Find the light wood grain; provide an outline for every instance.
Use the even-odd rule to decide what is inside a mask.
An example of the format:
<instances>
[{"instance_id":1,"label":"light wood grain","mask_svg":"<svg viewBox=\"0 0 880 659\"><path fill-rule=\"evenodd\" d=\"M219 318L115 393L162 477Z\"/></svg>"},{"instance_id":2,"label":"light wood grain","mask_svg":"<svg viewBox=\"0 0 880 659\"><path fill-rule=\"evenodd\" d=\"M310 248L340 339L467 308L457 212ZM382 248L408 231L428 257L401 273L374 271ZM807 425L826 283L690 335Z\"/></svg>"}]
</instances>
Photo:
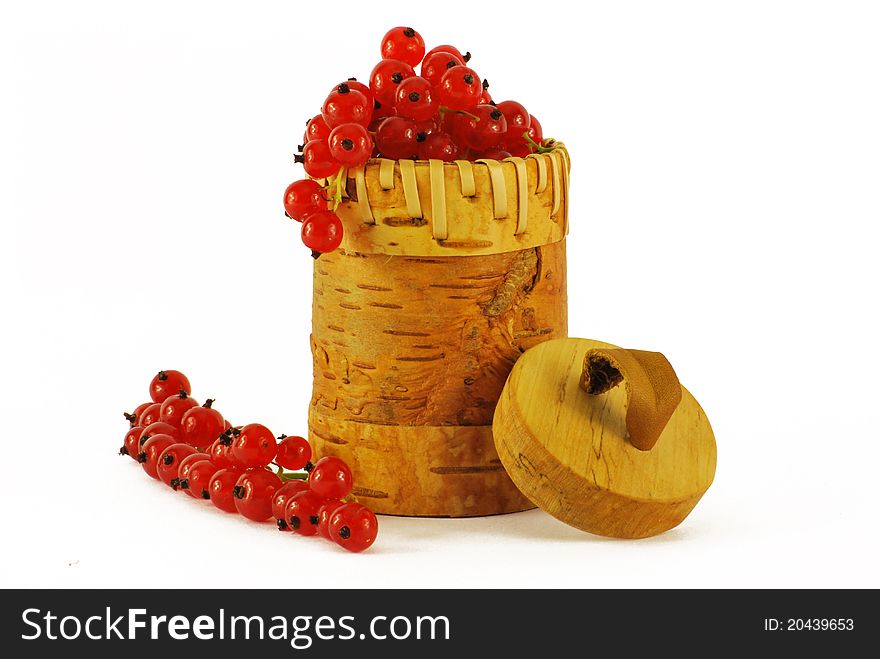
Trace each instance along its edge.
<instances>
[{"instance_id":1,"label":"light wood grain","mask_svg":"<svg viewBox=\"0 0 880 659\"><path fill-rule=\"evenodd\" d=\"M497 400L512 366L525 350L551 338L568 336L564 240L543 247L475 257L422 258L353 253L338 250L315 261L312 342L314 380L309 434L318 455L333 453L351 462L359 487L384 494L369 503L380 512L413 515L480 515L525 509L532 505L516 491L497 459L490 429Z\"/></svg>"},{"instance_id":2,"label":"light wood grain","mask_svg":"<svg viewBox=\"0 0 880 659\"><path fill-rule=\"evenodd\" d=\"M716 448L713 432L704 412L692 395L682 386L682 399L652 450L639 450L628 441L626 429L627 393L620 385L601 395L590 395L580 387L585 354L592 348L617 348L610 344L585 339L551 340L530 350L514 367L496 408L493 427L495 443L501 460L516 485L538 506L570 525L596 534L622 538L639 538L654 535L677 526L689 513L712 483L716 462Z\"/></svg>"}]
</instances>

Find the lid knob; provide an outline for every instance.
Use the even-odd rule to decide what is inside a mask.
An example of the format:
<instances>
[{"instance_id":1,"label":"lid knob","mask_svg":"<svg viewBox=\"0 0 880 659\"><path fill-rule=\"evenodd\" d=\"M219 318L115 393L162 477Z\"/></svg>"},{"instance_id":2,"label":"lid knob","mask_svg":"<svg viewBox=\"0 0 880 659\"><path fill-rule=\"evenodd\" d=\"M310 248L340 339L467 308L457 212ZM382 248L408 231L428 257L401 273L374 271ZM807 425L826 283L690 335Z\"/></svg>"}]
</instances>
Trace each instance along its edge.
<instances>
[{"instance_id":1,"label":"lid knob","mask_svg":"<svg viewBox=\"0 0 880 659\"><path fill-rule=\"evenodd\" d=\"M594 348L587 351L584 360L580 387L590 395L601 395L623 382L627 396L626 427L630 443L639 450L648 451L653 448L682 398L682 389L674 369L662 353L620 348Z\"/></svg>"}]
</instances>

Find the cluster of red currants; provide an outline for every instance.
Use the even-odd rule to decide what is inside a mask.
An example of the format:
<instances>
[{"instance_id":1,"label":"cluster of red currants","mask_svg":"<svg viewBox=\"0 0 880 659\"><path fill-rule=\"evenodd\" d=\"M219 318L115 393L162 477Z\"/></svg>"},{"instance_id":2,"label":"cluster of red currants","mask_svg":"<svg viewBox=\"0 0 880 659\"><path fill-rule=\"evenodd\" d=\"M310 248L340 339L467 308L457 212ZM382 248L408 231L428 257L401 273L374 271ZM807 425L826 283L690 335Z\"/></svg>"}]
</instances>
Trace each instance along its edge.
<instances>
[{"instance_id":1,"label":"cluster of red currants","mask_svg":"<svg viewBox=\"0 0 880 659\"><path fill-rule=\"evenodd\" d=\"M426 53L424 39L410 27L396 27L386 33L381 44L381 60L372 70L368 85L352 78L334 87L323 103L321 113L308 120L301 150L294 160L302 163L309 179L294 182L285 190L284 203L287 216L302 222L302 240L316 255L337 249L342 239L343 228L335 210L342 197L346 168L364 165L370 157L453 161L459 159L502 159L513 156L523 157L543 147L542 125L520 103L511 100L495 103L488 91L489 85L468 65L470 56L449 45L437 46ZM312 179L327 179L327 186L320 185ZM414 67L421 65L418 76Z\"/></svg>"},{"instance_id":2,"label":"cluster of red currants","mask_svg":"<svg viewBox=\"0 0 880 659\"><path fill-rule=\"evenodd\" d=\"M363 551L372 545L379 531L376 516L369 508L351 499L353 476L345 461L328 455L311 464L312 449L304 437L283 435L277 439L267 427L257 423L234 427L214 408L212 398L200 406L190 395L190 383L185 375L173 369L158 372L150 384L150 401L125 414L130 426L119 453L134 458L148 475L192 497L209 500L220 510L239 514L258 523L274 518L279 529L308 536L320 535L353 552Z\"/></svg>"}]
</instances>

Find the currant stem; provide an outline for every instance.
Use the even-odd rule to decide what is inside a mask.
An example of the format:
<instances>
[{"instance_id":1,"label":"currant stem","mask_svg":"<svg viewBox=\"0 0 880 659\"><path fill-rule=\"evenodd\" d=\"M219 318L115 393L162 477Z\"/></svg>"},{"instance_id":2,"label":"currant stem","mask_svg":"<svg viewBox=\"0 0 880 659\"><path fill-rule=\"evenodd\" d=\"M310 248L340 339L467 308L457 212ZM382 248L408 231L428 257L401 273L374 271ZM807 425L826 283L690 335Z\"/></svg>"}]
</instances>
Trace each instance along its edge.
<instances>
[{"instance_id":1,"label":"currant stem","mask_svg":"<svg viewBox=\"0 0 880 659\"><path fill-rule=\"evenodd\" d=\"M523 133L523 137L529 146L533 148L536 153L548 153L554 150L552 139L551 142L551 146L543 146L539 144L529 137L528 131Z\"/></svg>"},{"instance_id":2,"label":"currant stem","mask_svg":"<svg viewBox=\"0 0 880 659\"><path fill-rule=\"evenodd\" d=\"M346 179L346 167L342 166L339 170L336 175L328 178L328 184L327 188L329 199L330 207L330 211L335 212L342 200L342 194L344 183Z\"/></svg>"},{"instance_id":3,"label":"currant stem","mask_svg":"<svg viewBox=\"0 0 880 659\"><path fill-rule=\"evenodd\" d=\"M283 472L278 475L282 482L287 482L297 480L303 481L308 479L308 474L304 472Z\"/></svg>"},{"instance_id":4,"label":"currant stem","mask_svg":"<svg viewBox=\"0 0 880 659\"><path fill-rule=\"evenodd\" d=\"M480 117L466 111L460 110L454 110L450 108L444 106L440 106L438 110L440 114L445 114L450 112L454 112L460 114L469 118L475 121L479 121Z\"/></svg>"}]
</instances>

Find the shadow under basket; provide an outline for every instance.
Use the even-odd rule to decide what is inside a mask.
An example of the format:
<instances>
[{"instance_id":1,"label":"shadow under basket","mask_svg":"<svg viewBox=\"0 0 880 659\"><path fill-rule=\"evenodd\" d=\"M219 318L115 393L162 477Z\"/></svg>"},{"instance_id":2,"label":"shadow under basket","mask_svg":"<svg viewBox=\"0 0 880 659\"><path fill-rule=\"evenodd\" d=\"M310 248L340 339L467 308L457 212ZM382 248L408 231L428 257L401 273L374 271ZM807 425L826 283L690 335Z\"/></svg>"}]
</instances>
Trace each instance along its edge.
<instances>
[{"instance_id":1,"label":"shadow under basket","mask_svg":"<svg viewBox=\"0 0 880 659\"><path fill-rule=\"evenodd\" d=\"M477 516L519 511L535 507L512 483L495 450L491 425L498 399L514 363L525 350L546 340L567 337L566 237L569 157L559 142L551 152L500 161L397 161L378 159L348 174L347 196L337 210L346 230L341 248L315 260L312 316L313 392L309 415L309 436L317 457L334 454L344 459L354 471L356 497L379 513L418 516Z\"/></svg>"}]
</instances>

